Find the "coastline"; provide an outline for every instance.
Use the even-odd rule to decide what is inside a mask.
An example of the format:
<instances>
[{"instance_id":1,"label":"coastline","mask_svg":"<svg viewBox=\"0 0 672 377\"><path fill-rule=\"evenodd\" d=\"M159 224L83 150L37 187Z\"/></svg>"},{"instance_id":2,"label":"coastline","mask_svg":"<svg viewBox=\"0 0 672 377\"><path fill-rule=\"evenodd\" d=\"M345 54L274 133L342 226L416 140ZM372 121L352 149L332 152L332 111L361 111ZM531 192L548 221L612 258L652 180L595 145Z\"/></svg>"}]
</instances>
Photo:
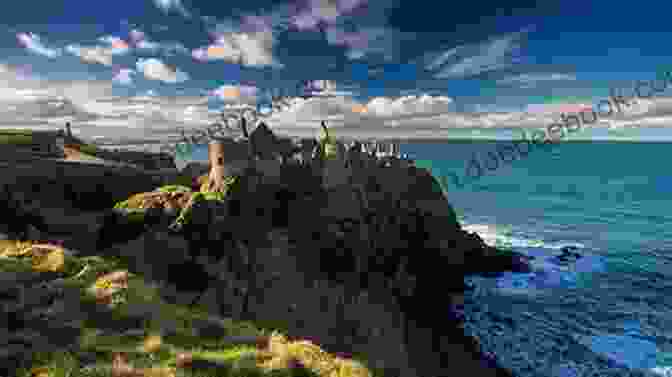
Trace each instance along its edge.
<instances>
[{"instance_id":1,"label":"coastline","mask_svg":"<svg viewBox=\"0 0 672 377\"><path fill-rule=\"evenodd\" d=\"M462 361L475 373L497 376L505 372L494 364L484 365L472 339L461 333L458 319L450 319L449 308L436 308L435 275L449 271L451 278L445 282L446 301L465 289L462 276L466 273L523 267L514 255L496 257L497 251L485 245L478 235L465 232L456 221L447 197L435 189L440 183L425 170L416 168L370 167L365 174L379 184L365 189L369 204L366 216L351 197L352 187L347 185L325 191L316 183L313 194L300 193L312 187L313 171L309 165L288 162L279 178L248 170L241 177L247 186L260 176L263 189L235 191L227 202L238 203L249 210L236 214L216 200L192 211L192 224L179 233L166 233L165 225L176 216L148 211L141 223L134 223L125 214L110 210L113 203L143 192L149 195L160 185L151 174L142 179L143 171L124 176L123 169L100 166L83 168L69 161L47 174L50 161L42 161L43 169L27 169L9 165L2 168L15 205L11 210L23 213L7 232L10 238L21 237L43 242L56 238L65 239L64 247L88 255L123 255L137 261L128 265L136 273L158 279L162 259L173 253L206 253L205 257L213 258L232 235L236 241L228 246L234 260L229 262L227 282L232 276L244 283L250 297L242 300L222 284L215 289L231 307L223 312L222 304L208 308L214 314L266 323L280 323L291 336L313 338L328 350L347 351L365 355L386 370L385 376L392 376L403 363L390 347L396 342L402 343L411 352L416 349L412 369L419 369L419 375L441 376L455 368L454 354L460 351ZM308 301L298 303L290 317L283 317L281 304L263 303L273 296L286 298L328 294L329 290L306 288L304 279L327 282L332 287L349 286L356 292L369 292L397 308L411 336L402 334L392 318L385 337L368 335L355 342L364 342L351 348L345 335L348 321L329 319ZM330 311L334 315L344 315L351 309L363 332L371 331L394 312L382 311L365 314L365 310L379 310L373 302ZM273 290L261 289L272 270L254 268L242 257L253 251L252 255L260 265L287 266ZM198 282L178 282L187 267L172 271L168 269L162 279L176 279L176 285ZM166 248L166 236L172 251L165 255L152 256L146 251ZM326 319L339 329L337 337L321 328ZM274 257L261 252L270 246L288 254ZM297 199L287 202L279 201L277 193L294 194ZM402 237L398 229L411 229L405 224L418 224L417 230ZM288 235L262 242L264 235L278 232ZM203 271L198 262L203 255L198 255L190 262L195 270ZM338 255L334 244L343 244L348 253ZM272 217L257 215L259 209L271 209ZM419 246L425 250L423 257L412 254ZM48 181L50 189L35 191L35 187L44 187ZM379 265L379 253L386 255L384 263ZM403 293L412 280L412 293ZM359 230L347 224L353 220L358 223ZM61 208L67 212L49 211L49 207ZM370 232L364 244L364 230ZM371 285L382 283L382 290ZM321 234L316 240L310 232ZM397 277L395 271L407 271ZM390 195L399 199L389 202ZM433 335L424 332L430 327Z\"/></svg>"}]
</instances>

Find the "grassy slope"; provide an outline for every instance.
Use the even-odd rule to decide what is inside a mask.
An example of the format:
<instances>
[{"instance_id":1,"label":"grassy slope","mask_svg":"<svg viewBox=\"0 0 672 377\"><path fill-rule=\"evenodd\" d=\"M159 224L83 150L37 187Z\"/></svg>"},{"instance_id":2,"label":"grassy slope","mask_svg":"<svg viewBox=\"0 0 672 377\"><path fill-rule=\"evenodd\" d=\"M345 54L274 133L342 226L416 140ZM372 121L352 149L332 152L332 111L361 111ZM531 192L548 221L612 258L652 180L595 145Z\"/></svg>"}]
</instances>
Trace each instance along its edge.
<instances>
[{"instance_id":1,"label":"grassy slope","mask_svg":"<svg viewBox=\"0 0 672 377\"><path fill-rule=\"evenodd\" d=\"M139 276L131 274L125 294L125 303L100 316L88 314L97 312L87 310L87 317L84 321L78 344L68 351L36 354L31 368L44 367L50 372L44 375L35 374L27 368L19 371L16 377L86 377L111 376L111 362L113 352L127 352L129 363L137 368L174 367L177 353L189 352L209 366L205 369L177 369L167 374L155 374L166 377L179 376L191 377L238 376L339 376L346 377L363 376L367 374L343 372L331 375L295 368L283 368L271 370L262 367L260 358L265 352L252 346L231 344L226 337L270 335L271 331L261 329L249 322L226 320L222 334L210 337L206 334L198 337L193 331L195 324L210 316L197 307L189 307L167 303L160 296L156 287ZM64 270L59 273L64 287L69 291L78 291L81 307L73 310L100 305L84 290L92 285L101 274L121 269L126 269L127 265L120 258L85 257L81 258L67 256ZM126 329L120 322L133 316L133 307L152 307L152 315L147 315L140 335L126 336L121 335ZM32 266L29 258L11 257L0 257L0 273L30 271ZM162 326L164 331L160 350L150 354L139 350L146 336L160 332ZM82 368L78 360L93 352L96 356L96 368ZM165 333L165 321L176 324L172 333ZM155 376L148 371L144 376ZM84 274L78 274L86 267ZM2 241L5 247L8 241Z\"/></svg>"},{"instance_id":2,"label":"grassy slope","mask_svg":"<svg viewBox=\"0 0 672 377\"><path fill-rule=\"evenodd\" d=\"M4 134L0 133L0 144L26 145L29 145L33 143L32 136L24 134Z\"/></svg>"}]
</instances>

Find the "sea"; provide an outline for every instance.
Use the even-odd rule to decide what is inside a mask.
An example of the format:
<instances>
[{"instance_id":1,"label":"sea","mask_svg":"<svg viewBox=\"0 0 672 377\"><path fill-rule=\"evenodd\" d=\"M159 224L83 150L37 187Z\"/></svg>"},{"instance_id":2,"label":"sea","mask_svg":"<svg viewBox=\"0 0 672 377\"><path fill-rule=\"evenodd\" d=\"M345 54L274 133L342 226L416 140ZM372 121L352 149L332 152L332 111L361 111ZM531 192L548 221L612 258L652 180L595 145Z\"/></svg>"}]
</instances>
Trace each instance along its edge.
<instances>
[{"instance_id":1,"label":"sea","mask_svg":"<svg viewBox=\"0 0 672 377\"><path fill-rule=\"evenodd\" d=\"M563 140L546 149L532 147L528 155L505 163L460 188L450 184L444 185L444 192L466 230L478 233L487 243L531 256L533 270L529 273L507 273L486 277L468 277L464 280L472 289L466 292L464 305L453 307L464 316L464 332L478 338L483 349L517 377L571 377L672 376L672 164L672 130L634 128L583 132L575 138ZM404 142L401 149L438 178L451 172L461 177L470 158L487 155L516 136L516 130L467 130L456 131L454 139ZM571 258L559 258L564 249L579 254ZM193 158L206 159L207 153L197 150Z\"/></svg>"}]
</instances>

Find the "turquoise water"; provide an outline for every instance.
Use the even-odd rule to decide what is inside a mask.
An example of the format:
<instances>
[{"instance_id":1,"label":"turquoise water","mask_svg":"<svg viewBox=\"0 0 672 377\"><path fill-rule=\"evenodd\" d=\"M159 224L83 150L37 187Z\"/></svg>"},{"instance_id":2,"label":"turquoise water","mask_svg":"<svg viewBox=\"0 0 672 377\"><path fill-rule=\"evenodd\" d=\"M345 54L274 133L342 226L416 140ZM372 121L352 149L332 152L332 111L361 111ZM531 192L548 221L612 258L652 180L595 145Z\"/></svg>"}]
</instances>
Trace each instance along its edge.
<instances>
[{"instance_id":1,"label":"turquoise water","mask_svg":"<svg viewBox=\"0 0 672 377\"><path fill-rule=\"evenodd\" d=\"M478 179L460 189L449 181L445 188L448 199L455 207L465 228L478 233L490 244L508 247L535 257L533 273L526 274L503 274L499 277L466 279L476 289L467 295L463 311L466 318L465 331L479 338L487 351L495 353L501 364L520 376L627 376L631 375L672 376L672 176L668 155L672 150L672 143L635 143L619 142L575 143L556 144L547 150L533 149L528 156L499 166ZM467 161L473 157L481 159L499 146L494 142L436 143L405 144L401 151L415 157L436 176L454 173L463 177ZM573 262L561 263L555 258L565 246L574 246L583 257Z\"/></svg>"}]
</instances>

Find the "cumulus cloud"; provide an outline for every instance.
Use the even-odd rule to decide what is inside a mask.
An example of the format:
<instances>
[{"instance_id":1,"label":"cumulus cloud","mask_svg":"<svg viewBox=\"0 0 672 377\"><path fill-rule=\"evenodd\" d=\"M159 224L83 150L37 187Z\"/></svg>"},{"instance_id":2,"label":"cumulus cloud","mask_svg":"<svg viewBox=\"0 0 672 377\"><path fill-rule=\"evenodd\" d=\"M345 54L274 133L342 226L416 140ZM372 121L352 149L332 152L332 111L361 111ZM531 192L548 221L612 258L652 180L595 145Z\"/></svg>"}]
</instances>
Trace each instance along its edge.
<instances>
[{"instance_id":1,"label":"cumulus cloud","mask_svg":"<svg viewBox=\"0 0 672 377\"><path fill-rule=\"evenodd\" d=\"M113 60L113 56L118 55L123 55L129 53L131 49L130 45L124 40L115 36L104 36L97 39L103 45L89 46L82 46L77 44L73 44L66 46L65 50L73 55L77 56L83 61L89 63L96 63L111 67Z\"/></svg>"},{"instance_id":2,"label":"cumulus cloud","mask_svg":"<svg viewBox=\"0 0 672 377\"><path fill-rule=\"evenodd\" d=\"M53 58L57 57L61 55L61 50L57 48L50 48L44 45L38 35L31 33L18 33L17 36L18 41L23 47L32 52L49 58Z\"/></svg>"},{"instance_id":3,"label":"cumulus cloud","mask_svg":"<svg viewBox=\"0 0 672 377\"><path fill-rule=\"evenodd\" d=\"M458 78L474 76L482 73L509 68L520 62L521 41L530 30L525 29L518 32L512 33L480 43L463 45L459 46L438 54L434 54L426 59L427 61L425 68L430 71L435 72L434 77L439 79Z\"/></svg>"},{"instance_id":4,"label":"cumulus cloud","mask_svg":"<svg viewBox=\"0 0 672 377\"><path fill-rule=\"evenodd\" d=\"M5 106L0 106L3 110L0 116L0 122L5 124L15 122L19 124L30 122L40 122L53 118L90 119L94 117L87 109L88 104L96 99L111 95L112 87L110 82L89 80L83 81L50 81L19 73L16 68L11 66L0 65L0 103Z\"/></svg>"},{"instance_id":5,"label":"cumulus cloud","mask_svg":"<svg viewBox=\"0 0 672 377\"><path fill-rule=\"evenodd\" d=\"M372 42L379 39L380 30L372 29L355 33L348 33L338 28L333 28L337 19L342 16L365 4L366 0L310 0L304 7L290 6L282 6L269 13L263 15L249 14L241 16L240 21L221 21L217 24L212 33L214 42L209 45L198 48L192 51L192 56L198 61L221 60L248 66L262 67L267 66L280 68L284 66L273 56L273 48L276 42L277 33L285 31L292 27L301 30L315 30L322 25L332 27L330 34L330 43L349 47L348 56L353 59L361 58L367 53L382 50L379 46ZM212 23L214 19L204 16L205 23Z\"/></svg>"},{"instance_id":6,"label":"cumulus cloud","mask_svg":"<svg viewBox=\"0 0 672 377\"><path fill-rule=\"evenodd\" d=\"M282 111L277 111L269 116L269 124L276 124L282 128L291 128L298 127L313 128L318 127L321 120L328 120L331 126L340 127L356 127L383 130L387 127L395 127L401 124L406 125L417 120L427 119L450 112L450 106L452 99L446 97L422 95L423 96L408 96L397 98L376 97L364 104L345 96L333 97L294 98L290 100Z\"/></svg>"},{"instance_id":7,"label":"cumulus cloud","mask_svg":"<svg viewBox=\"0 0 672 377\"><path fill-rule=\"evenodd\" d=\"M143 73L145 77L150 80L156 80L168 83L180 83L188 80L189 78L188 74L176 68L169 67L160 60L155 58L150 58L146 59L139 59L136 64L136 67L138 71Z\"/></svg>"},{"instance_id":8,"label":"cumulus cloud","mask_svg":"<svg viewBox=\"0 0 672 377\"><path fill-rule=\"evenodd\" d=\"M198 48L192 51L192 58L200 61L221 60L248 66L259 67L269 66L278 68L283 66L273 57L273 46L276 42L272 32L268 31L248 32L229 31L213 32L216 40L208 46Z\"/></svg>"},{"instance_id":9,"label":"cumulus cloud","mask_svg":"<svg viewBox=\"0 0 672 377\"><path fill-rule=\"evenodd\" d=\"M32 126L45 124L60 128L65 121L71 121L78 135L91 138L103 136L108 140L148 139L167 140L168 135L177 136L175 128L200 129L219 120L221 111L248 106L243 99L260 95L257 88L250 85L225 85L200 96L161 96L156 93L131 97L113 96L111 82L85 81L65 82L49 81L20 73L16 67L0 66L0 125L15 126ZM558 114L532 105L519 111L485 105L480 106L481 113L466 113L453 110L453 100L447 97L424 95L397 97L378 97L362 103L345 96L302 98L290 98L267 117L267 123L278 132L291 135L314 135L322 120L344 134L371 136L445 137L448 129L470 127L487 128L544 127L560 118ZM608 122L595 124L589 127L641 127L667 125L672 119L672 98L653 98L648 100L640 99L628 112L605 118ZM213 109L212 96L222 99L226 105ZM554 105L558 109L568 110L562 105ZM527 112L522 110L540 110L535 112Z\"/></svg>"},{"instance_id":10,"label":"cumulus cloud","mask_svg":"<svg viewBox=\"0 0 672 377\"><path fill-rule=\"evenodd\" d=\"M545 128L551 123L559 121L561 112L575 112L585 109L590 109L593 105L589 103L583 104L572 103L545 105L533 105L521 108L486 105L475 106L480 112L459 112L454 109L452 98L440 96L419 95L393 98L387 97L373 98L366 103L359 103L348 97L292 99L285 108L270 115L268 122L282 132L310 135L319 125L321 120L327 120L330 126L340 130L345 134L367 135L366 137L389 135L416 137L447 137L440 131L455 128ZM611 116L598 117L598 121L586 127L614 128L632 126L650 126L663 125L672 119L672 98L660 98L656 99L639 100L621 113L615 113Z\"/></svg>"},{"instance_id":11,"label":"cumulus cloud","mask_svg":"<svg viewBox=\"0 0 672 377\"><path fill-rule=\"evenodd\" d=\"M189 50L179 43L175 42L167 42L161 43L152 41L148 39L144 32L133 28L129 34L129 41L115 36L104 36L97 39L100 43L99 45L89 46L82 46L78 44L72 44L65 47L65 50L69 53L79 57L83 62L101 64L107 66L112 66L113 62L113 56L124 55L132 51L139 52L162 53L169 55L178 54L176 53L188 54Z\"/></svg>"},{"instance_id":12,"label":"cumulus cloud","mask_svg":"<svg viewBox=\"0 0 672 377\"><path fill-rule=\"evenodd\" d=\"M420 95L422 96L406 96L394 99L386 97L377 97L370 100L366 106L368 114L374 114L383 117L403 115L416 115L439 114L449 111L449 105L454 102L450 97L438 96Z\"/></svg>"},{"instance_id":13,"label":"cumulus cloud","mask_svg":"<svg viewBox=\"0 0 672 377\"><path fill-rule=\"evenodd\" d=\"M84 47L76 45L66 45L66 51L74 55L79 57L83 61L89 63L96 63L101 64L107 66L112 66L112 50L98 46L92 47Z\"/></svg>"},{"instance_id":14,"label":"cumulus cloud","mask_svg":"<svg viewBox=\"0 0 672 377\"><path fill-rule=\"evenodd\" d=\"M247 103L251 103L256 102L259 90L257 87L245 85L223 85L211 92L210 95L226 102Z\"/></svg>"},{"instance_id":15,"label":"cumulus cloud","mask_svg":"<svg viewBox=\"0 0 672 377\"><path fill-rule=\"evenodd\" d=\"M91 139L101 135L111 140L129 138L150 139L154 133L162 130L172 132L179 126L186 128L204 127L219 119L219 112L208 108L208 96L192 96L166 97L145 95L132 97L114 96L111 81L58 81L42 79L22 73L15 67L0 64L0 126L16 127L17 126L39 129L50 128L62 128L65 121L73 122L74 131L80 136Z\"/></svg>"}]
</instances>

